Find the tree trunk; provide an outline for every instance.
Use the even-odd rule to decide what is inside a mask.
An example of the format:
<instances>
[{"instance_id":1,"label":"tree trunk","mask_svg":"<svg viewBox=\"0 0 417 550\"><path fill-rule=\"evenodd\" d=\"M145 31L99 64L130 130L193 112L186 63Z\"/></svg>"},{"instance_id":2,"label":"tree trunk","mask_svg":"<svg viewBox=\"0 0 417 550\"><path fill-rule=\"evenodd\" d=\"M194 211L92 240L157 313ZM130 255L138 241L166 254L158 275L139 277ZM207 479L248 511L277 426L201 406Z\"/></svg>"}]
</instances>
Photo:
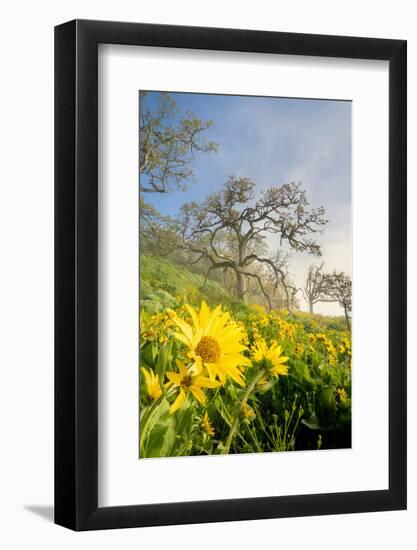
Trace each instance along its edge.
<instances>
[{"instance_id":1,"label":"tree trunk","mask_svg":"<svg viewBox=\"0 0 417 550\"><path fill-rule=\"evenodd\" d=\"M350 320L347 309L345 306L344 308L345 317L346 321L347 327L349 331L351 330L350 321Z\"/></svg>"},{"instance_id":2,"label":"tree trunk","mask_svg":"<svg viewBox=\"0 0 417 550\"><path fill-rule=\"evenodd\" d=\"M313 303L310 299L309 304L309 310L310 314L313 314Z\"/></svg>"},{"instance_id":3,"label":"tree trunk","mask_svg":"<svg viewBox=\"0 0 417 550\"><path fill-rule=\"evenodd\" d=\"M247 292L246 283L246 277L238 273L236 273L237 281L237 291L238 297L242 300L246 302L246 290Z\"/></svg>"}]
</instances>

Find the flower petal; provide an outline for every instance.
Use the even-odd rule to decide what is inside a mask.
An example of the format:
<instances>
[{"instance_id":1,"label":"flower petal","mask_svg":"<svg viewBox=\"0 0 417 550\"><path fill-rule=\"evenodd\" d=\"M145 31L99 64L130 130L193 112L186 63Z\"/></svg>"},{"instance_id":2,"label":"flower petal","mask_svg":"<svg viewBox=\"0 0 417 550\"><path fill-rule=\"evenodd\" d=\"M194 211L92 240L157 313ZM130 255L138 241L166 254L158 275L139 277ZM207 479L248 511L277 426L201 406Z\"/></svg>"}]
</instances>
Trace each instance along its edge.
<instances>
[{"instance_id":1,"label":"flower petal","mask_svg":"<svg viewBox=\"0 0 417 550\"><path fill-rule=\"evenodd\" d=\"M194 384L189 387L189 388L191 392L202 405L205 405L206 399L205 400L205 395L202 389L198 386Z\"/></svg>"},{"instance_id":2,"label":"flower petal","mask_svg":"<svg viewBox=\"0 0 417 550\"><path fill-rule=\"evenodd\" d=\"M177 317L176 316L173 320L174 322L177 326L182 332L187 339L189 344L188 345L192 344L191 343L193 334L192 327L187 323L181 319Z\"/></svg>"},{"instance_id":3,"label":"flower petal","mask_svg":"<svg viewBox=\"0 0 417 550\"><path fill-rule=\"evenodd\" d=\"M143 374L144 375L147 387L149 388L152 382L151 376L149 372L143 367L140 368L142 369L140 369Z\"/></svg>"},{"instance_id":4,"label":"flower petal","mask_svg":"<svg viewBox=\"0 0 417 550\"><path fill-rule=\"evenodd\" d=\"M192 319L195 329L198 330L199 328L199 322L197 314L194 308L191 306L187 304L185 304L185 306Z\"/></svg>"},{"instance_id":5,"label":"flower petal","mask_svg":"<svg viewBox=\"0 0 417 550\"><path fill-rule=\"evenodd\" d=\"M172 404L170 408L169 413L172 414L183 405L186 398L186 396L185 392L181 389L180 389L179 393L173 404Z\"/></svg>"},{"instance_id":6,"label":"flower petal","mask_svg":"<svg viewBox=\"0 0 417 550\"><path fill-rule=\"evenodd\" d=\"M208 378L201 376L199 376L194 379L194 385L200 387L211 388L215 388L220 386L221 385L218 381L212 380Z\"/></svg>"},{"instance_id":7,"label":"flower petal","mask_svg":"<svg viewBox=\"0 0 417 550\"><path fill-rule=\"evenodd\" d=\"M184 378L185 377L189 374L186 368L183 363L179 360L177 358L176 362L178 369L179 367L180 374L180 378Z\"/></svg>"},{"instance_id":8,"label":"flower petal","mask_svg":"<svg viewBox=\"0 0 417 550\"><path fill-rule=\"evenodd\" d=\"M190 342L183 334L176 332L174 332L174 334L175 338L176 338L183 343L188 347L190 347L191 343Z\"/></svg>"},{"instance_id":9,"label":"flower petal","mask_svg":"<svg viewBox=\"0 0 417 550\"><path fill-rule=\"evenodd\" d=\"M180 374L172 372L166 372L166 375L169 380L177 386L179 386L182 378Z\"/></svg>"}]
</instances>

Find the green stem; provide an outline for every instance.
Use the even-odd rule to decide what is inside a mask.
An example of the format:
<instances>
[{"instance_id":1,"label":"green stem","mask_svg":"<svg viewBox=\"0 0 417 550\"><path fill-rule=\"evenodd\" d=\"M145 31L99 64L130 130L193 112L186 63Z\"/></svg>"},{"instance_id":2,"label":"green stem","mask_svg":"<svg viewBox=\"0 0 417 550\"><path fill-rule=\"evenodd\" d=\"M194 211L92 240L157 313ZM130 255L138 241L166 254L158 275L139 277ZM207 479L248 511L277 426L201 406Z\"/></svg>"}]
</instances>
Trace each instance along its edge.
<instances>
[{"instance_id":1,"label":"green stem","mask_svg":"<svg viewBox=\"0 0 417 550\"><path fill-rule=\"evenodd\" d=\"M246 403L250 395L254 389L257 383L266 373L266 369L261 369L255 376L247 388L244 394L238 410L235 417L229 432L226 442L225 447L222 454L228 454L230 450L231 444L240 421L240 417L242 412L243 407Z\"/></svg>"}]
</instances>

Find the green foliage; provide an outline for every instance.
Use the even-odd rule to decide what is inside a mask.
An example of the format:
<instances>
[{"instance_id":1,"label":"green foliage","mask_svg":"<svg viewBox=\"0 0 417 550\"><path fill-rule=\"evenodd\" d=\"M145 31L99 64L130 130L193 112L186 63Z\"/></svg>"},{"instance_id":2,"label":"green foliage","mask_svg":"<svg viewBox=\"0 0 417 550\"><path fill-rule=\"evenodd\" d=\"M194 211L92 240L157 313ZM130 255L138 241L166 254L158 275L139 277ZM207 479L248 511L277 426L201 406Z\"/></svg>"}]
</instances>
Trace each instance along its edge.
<instances>
[{"instance_id":1,"label":"green foliage","mask_svg":"<svg viewBox=\"0 0 417 550\"><path fill-rule=\"evenodd\" d=\"M241 318L250 311L249 307L231 296L221 284L198 273L194 273L183 267L173 264L170 260L144 253L141 257L140 270L140 308L146 312L152 314L163 312L168 308L175 308L185 303L193 305L199 305L203 299L211 306L221 303L234 312L238 312Z\"/></svg>"}]
</instances>

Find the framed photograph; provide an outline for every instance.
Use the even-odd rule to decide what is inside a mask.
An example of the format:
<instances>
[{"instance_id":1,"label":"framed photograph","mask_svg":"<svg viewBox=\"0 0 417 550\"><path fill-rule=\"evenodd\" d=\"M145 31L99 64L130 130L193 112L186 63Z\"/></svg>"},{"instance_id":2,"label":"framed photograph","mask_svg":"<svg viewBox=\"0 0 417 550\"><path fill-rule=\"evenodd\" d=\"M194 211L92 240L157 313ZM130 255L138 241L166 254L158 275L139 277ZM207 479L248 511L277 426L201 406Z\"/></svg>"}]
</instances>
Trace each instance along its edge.
<instances>
[{"instance_id":1,"label":"framed photograph","mask_svg":"<svg viewBox=\"0 0 417 550\"><path fill-rule=\"evenodd\" d=\"M76 530L86 530L406 509L406 41L396 40L76 20L55 28L55 523Z\"/></svg>"}]
</instances>

